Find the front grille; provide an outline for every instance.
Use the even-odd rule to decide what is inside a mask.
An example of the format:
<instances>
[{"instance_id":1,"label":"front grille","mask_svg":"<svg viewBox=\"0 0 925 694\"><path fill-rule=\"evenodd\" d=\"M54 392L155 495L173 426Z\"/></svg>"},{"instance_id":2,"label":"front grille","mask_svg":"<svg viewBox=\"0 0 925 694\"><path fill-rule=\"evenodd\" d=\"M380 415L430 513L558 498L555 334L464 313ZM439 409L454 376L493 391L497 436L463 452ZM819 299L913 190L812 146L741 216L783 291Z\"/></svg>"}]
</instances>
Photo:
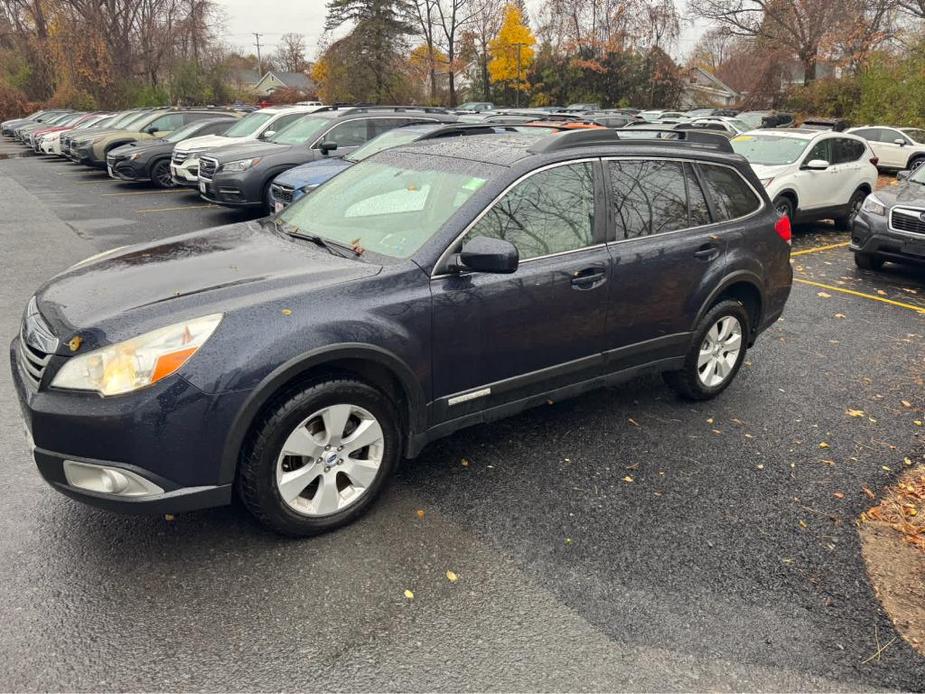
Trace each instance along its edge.
<instances>
[{"instance_id":1,"label":"front grille","mask_svg":"<svg viewBox=\"0 0 925 694\"><path fill-rule=\"evenodd\" d=\"M185 152L174 151L172 157L172 163L177 164L182 164L189 157L189 153Z\"/></svg>"},{"instance_id":2,"label":"front grille","mask_svg":"<svg viewBox=\"0 0 925 694\"><path fill-rule=\"evenodd\" d=\"M900 208L894 208L891 214L891 226L894 230L925 235L925 210L921 210Z\"/></svg>"},{"instance_id":3,"label":"front grille","mask_svg":"<svg viewBox=\"0 0 925 694\"><path fill-rule=\"evenodd\" d=\"M19 339L20 365L26 378L35 388L39 387L46 368L51 357L58 346L58 340L47 325L38 310L36 300L33 296L28 305L21 327Z\"/></svg>"},{"instance_id":4,"label":"front grille","mask_svg":"<svg viewBox=\"0 0 925 694\"><path fill-rule=\"evenodd\" d=\"M288 204L292 202L293 192L293 187L276 184L272 184L272 193L275 199Z\"/></svg>"},{"instance_id":5,"label":"front grille","mask_svg":"<svg viewBox=\"0 0 925 694\"><path fill-rule=\"evenodd\" d=\"M211 180L213 177L218 167L218 161L209 157L201 157L199 167L199 176L202 178Z\"/></svg>"},{"instance_id":6,"label":"front grille","mask_svg":"<svg viewBox=\"0 0 925 694\"><path fill-rule=\"evenodd\" d=\"M23 372L29 382L37 389L41 381L51 355L29 345L25 340L24 333L20 332L20 363L23 369Z\"/></svg>"}]
</instances>

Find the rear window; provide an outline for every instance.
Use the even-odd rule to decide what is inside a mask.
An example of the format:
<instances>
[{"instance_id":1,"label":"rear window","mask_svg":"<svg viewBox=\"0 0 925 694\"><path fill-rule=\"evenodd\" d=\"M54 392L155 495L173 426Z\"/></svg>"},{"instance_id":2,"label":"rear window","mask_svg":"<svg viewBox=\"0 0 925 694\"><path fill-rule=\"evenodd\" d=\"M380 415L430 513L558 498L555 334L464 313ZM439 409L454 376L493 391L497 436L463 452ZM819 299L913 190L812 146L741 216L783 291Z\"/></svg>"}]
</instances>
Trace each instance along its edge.
<instances>
[{"instance_id":1,"label":"rear window","mask_svg":"<svg viewBox=\"0 0 925 694\"><path fill-rule=\"evenodd\" d=\"M733 169L722 166L699 164L704 182L716 209L716 221L725 221L746 216L757 210L761 205L761 200L741 176Z\"/></svg>"}]
</instances>

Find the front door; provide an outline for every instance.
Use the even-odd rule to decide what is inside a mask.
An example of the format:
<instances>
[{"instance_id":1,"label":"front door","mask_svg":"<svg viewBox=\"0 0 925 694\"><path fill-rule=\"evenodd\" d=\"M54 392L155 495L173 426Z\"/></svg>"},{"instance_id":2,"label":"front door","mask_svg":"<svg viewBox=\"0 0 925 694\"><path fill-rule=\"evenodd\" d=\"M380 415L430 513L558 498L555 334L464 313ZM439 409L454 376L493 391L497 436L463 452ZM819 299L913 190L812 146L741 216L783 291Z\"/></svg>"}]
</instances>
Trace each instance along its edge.
<instances>
[{"instance_id":1,"label":"front door","mask_svg":"<svg viewBox=\"0 0 925 694\"><path fill-rule=\"evenodd\" d=\"M811 210L821 208L827 208L837 204L843 203L841 190L844 186L845 173L834 161L834 154L832 150L833 138L827 138L818 141L812 146L801 162L801 170L795 175L801 179L799 206L801 210ZM829 168L822 170L815 170L804 168L812 160L823 160L829 163Z\"/></svg>"},{"instance_id":2,"label":"front door","mask_svg":"<svg viewBox=\"0 0 925 694\"><path fill-rule=\"evenodd\" d=\"M517 247L521 263L515 273L508 275L466 273L437 275L432 281L434 339L433 343L434 423L540 393L599 373L611 274L610 258L604 242L605 227L596 205L600 164L595 159L556 165L524 178L500 198L468 232L463 240L481 236L507 240Z\"/></svg>"}]
</instances>

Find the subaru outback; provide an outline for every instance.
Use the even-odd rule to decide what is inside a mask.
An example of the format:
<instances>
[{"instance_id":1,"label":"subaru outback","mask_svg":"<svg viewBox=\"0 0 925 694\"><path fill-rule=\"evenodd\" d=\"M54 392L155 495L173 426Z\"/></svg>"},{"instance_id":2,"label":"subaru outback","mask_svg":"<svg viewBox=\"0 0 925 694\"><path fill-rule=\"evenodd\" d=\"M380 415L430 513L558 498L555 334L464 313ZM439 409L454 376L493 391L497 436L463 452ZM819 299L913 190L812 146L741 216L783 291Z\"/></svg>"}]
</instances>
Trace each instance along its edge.
<instances>
[{"instance_id":1,"label":"subaru outback","mask_svg":"<svg viewBox=\"0 0 925 694\"><path fill-rule=\"evenodd\" d=\"M619 132L601 129L534 137L518 134L455 138L408 144L385 150L351 167L272 217L114 250L79 263L48 281L27 304L20 333L9 346L14 380L37 467L50 486L79 500L117 511L172 513L230 503L235 491L260 522L281 533L302 537L342 526L369 509L401 458L412 458L437 437L648 372L660 373L683 398L714 398L732 383L750 346L782 313L791 288L789 219L779 217L748 164L721 135L683 132L671 140L620 139Z\"/></svg>"}]
</instances>

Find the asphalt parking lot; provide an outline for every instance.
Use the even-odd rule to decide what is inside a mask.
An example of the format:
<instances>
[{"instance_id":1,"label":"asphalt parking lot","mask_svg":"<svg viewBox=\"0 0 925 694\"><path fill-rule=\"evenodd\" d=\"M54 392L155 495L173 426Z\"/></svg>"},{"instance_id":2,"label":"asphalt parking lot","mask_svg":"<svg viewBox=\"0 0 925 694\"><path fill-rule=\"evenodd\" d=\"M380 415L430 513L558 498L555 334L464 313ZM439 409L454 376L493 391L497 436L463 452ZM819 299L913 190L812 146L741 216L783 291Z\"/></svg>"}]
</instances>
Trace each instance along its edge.
<instances>
[{"instance_id":1,"label":"asphalt parking lot","mask_svg":"<svg viewBox=\"0 0 925 694\"><path fill-rule=\"evenodd\" d=\"M925 661L898 637L875 658L878 648L897 636L866 578L854 521L872 503L862 489L880 490L898 476L906 459L925 461L925 428L914 425L925 413L925 270L858 271L845 247L847 236L820 225L796 232L794 247L796 282L784 317L752 350L737 381L717 401L693 405L677 400L657 377L640 380L455 434L406 464L373 512L345 530L307 541L285 540L263 530L239 507L187 514L174 519L113 516L72 502L45 486L29 460L8 368L0 372L0 690L489 690L792 690L925 689ZM157 191L56 160L31 157L0 160L0 335L13 339L27 298L47 278L84 257L109 248L249 218L202 202L193 192ZM864 410L865 417L847 417L847 408Z\"/></svg>"}]
</instances>

